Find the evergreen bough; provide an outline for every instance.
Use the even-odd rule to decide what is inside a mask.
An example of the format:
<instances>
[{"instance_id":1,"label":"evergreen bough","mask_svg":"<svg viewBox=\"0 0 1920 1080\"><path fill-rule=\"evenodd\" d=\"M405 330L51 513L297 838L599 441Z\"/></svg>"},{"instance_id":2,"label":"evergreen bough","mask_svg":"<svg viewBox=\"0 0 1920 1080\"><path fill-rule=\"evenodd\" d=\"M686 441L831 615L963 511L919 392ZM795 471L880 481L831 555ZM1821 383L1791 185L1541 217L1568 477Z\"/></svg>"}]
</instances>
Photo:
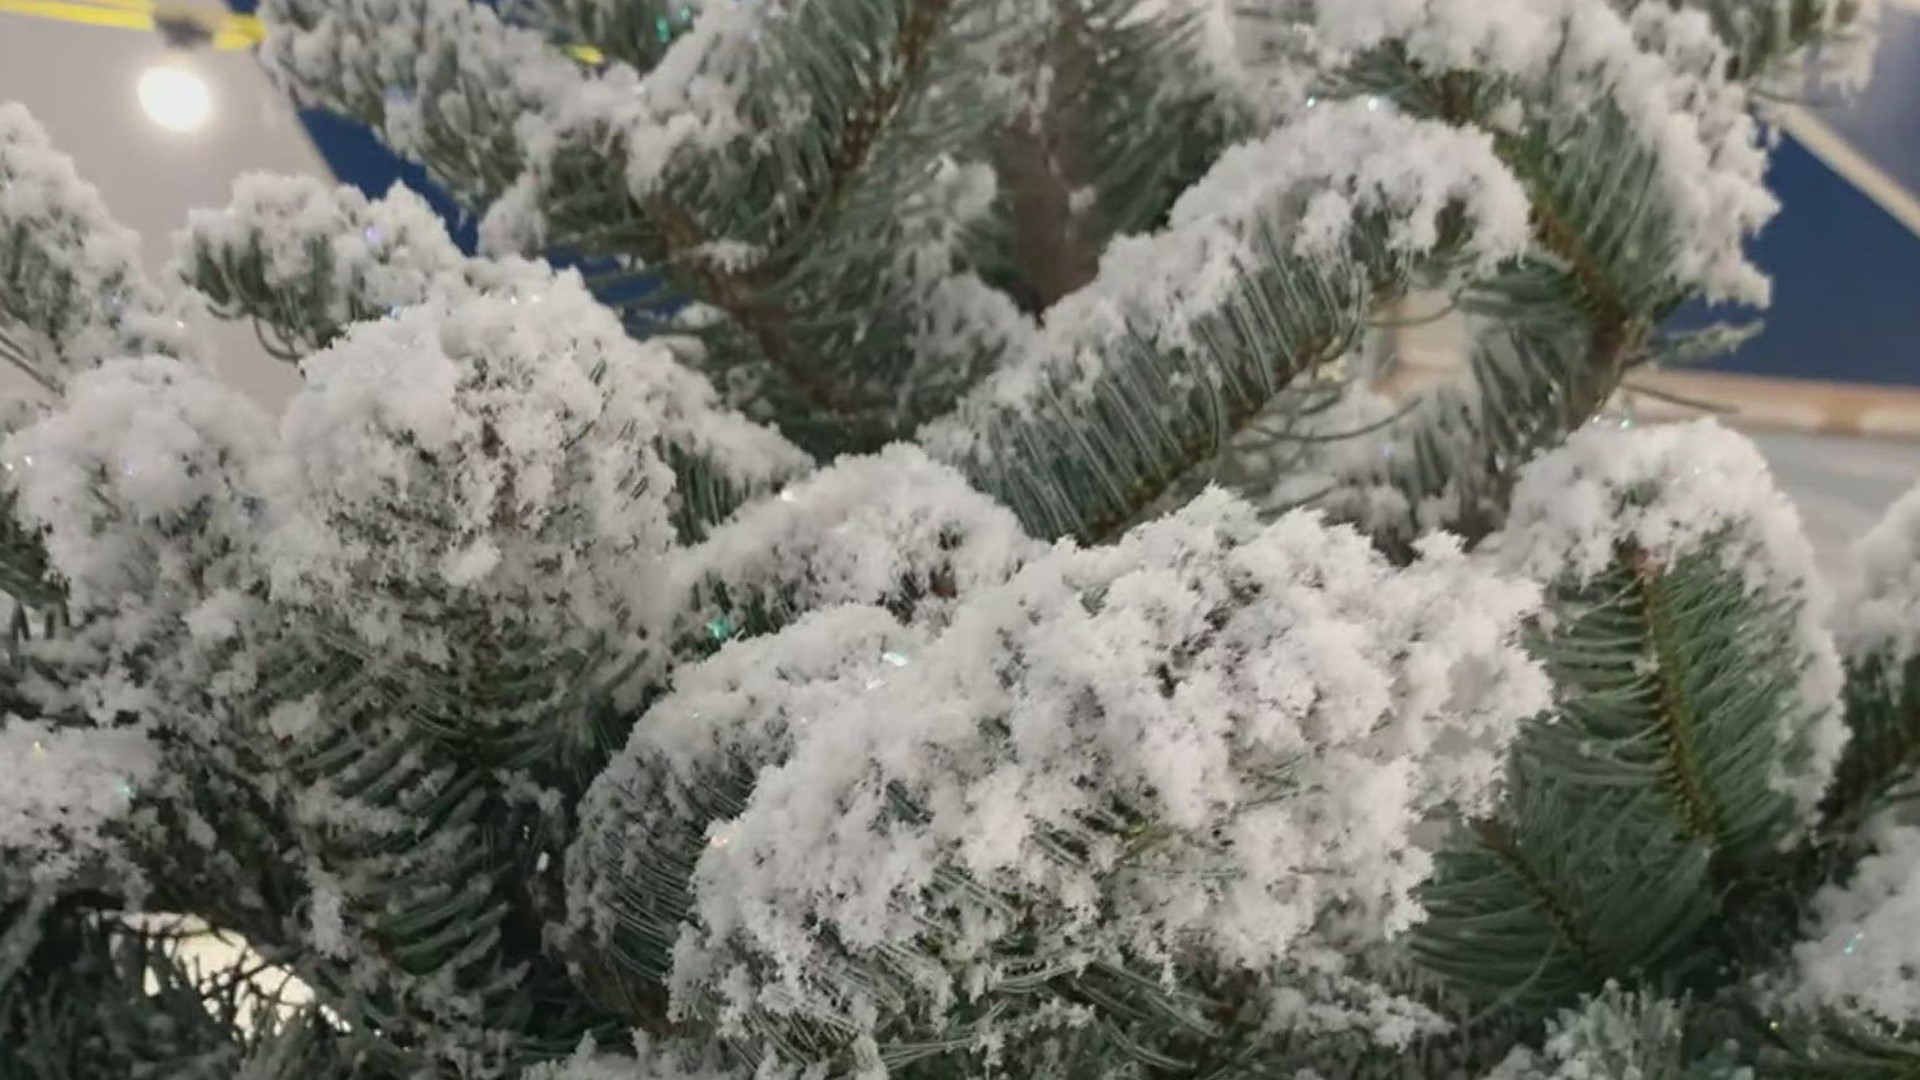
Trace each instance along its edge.
<instances>
[{"instance_id":1,"label":"evergreen bough","mask_svg":"<svg viewBox=\"0 0 1920 1080\"><path fill-rule=\"evenodd\" d=\"M20 107L0 105L0 356L28 390L6 412L0 586L8 601L0 748L0 1076L694 1080L783 1075L1544 1080L1920 1077L1920 839L1903 811L1920 757L1920 496L1863 541L1861 590L1835 606L1753 447L1709 422L1641 430L1601 415L1634 370L1695 357L1736 335L1665 330L1683 302L1766 299L1743 245L1775 209L1762 181L1767 103L1846 68L1872 41L1866 0L1276 0L1248 5L1130 0L554 0L267 0L264 63L293 99L365 121L479 217L483 256L460 252L420 198L255 175L186 225L165 283L140 272L136 245ZM1459 374L1404 401L1371 395L1393 310L1438 295L1471 331ZM205 315L245 321L303 380L277 420L220 382L191 329ZM208 932L246 943L229 965L190 944Z\"/></svg>"}]
</instances>

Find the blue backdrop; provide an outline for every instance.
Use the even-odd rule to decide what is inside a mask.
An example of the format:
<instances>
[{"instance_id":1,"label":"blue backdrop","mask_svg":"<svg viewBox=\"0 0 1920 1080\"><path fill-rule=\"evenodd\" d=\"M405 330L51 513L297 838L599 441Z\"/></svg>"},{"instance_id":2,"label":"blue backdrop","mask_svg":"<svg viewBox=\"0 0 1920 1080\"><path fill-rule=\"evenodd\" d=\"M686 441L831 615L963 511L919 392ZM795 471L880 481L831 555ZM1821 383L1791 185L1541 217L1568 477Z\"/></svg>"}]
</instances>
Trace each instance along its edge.
<instances>
[{"instance_id":1,"label":"blue backdrop","mask_svg":"<svg viewBox=\"0 0 1920 1080\"><path fill-rule=\"evenodd\" d=\"M1755 260L1774 277L1774 299L1763 334L1736 354L1713 365L1717 369L1767 375L1908 386L1920 385L1920 238L1859 189L1789 137L1775 155L1769 179L1785 208L1753 246ZM1888 7L1873 82L1863 95L1843 106L1815 111L1821 120L1909 193L1920 193L1920 12Z\"/></svg>"}]
</instances>

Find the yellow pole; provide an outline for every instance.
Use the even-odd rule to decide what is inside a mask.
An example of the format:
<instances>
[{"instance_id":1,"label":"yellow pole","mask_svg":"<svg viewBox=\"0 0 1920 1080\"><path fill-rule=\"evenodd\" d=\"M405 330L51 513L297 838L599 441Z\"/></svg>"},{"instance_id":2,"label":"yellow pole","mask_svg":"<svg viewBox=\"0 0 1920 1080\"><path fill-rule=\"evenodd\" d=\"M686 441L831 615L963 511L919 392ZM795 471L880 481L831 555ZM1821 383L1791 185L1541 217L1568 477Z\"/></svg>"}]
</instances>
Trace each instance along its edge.
<instances>
[{"instance_id":1,"label":"yellow pole","mask_svg":"<svg viewBox=\"0 0 1920 1080\"><path fill-rule=\"evenodd\" d=\"M213 48L222 51L241 51L258 44L266 38L264 26L256 16L236 14L212 8L141 0L0 0L0 12L116 29L156 30L156 18L192 19L208 30ZM597 66L605 62L605 56L591 45L565 46L567 54L585 64Z\"/></svg>"}]
</instances>

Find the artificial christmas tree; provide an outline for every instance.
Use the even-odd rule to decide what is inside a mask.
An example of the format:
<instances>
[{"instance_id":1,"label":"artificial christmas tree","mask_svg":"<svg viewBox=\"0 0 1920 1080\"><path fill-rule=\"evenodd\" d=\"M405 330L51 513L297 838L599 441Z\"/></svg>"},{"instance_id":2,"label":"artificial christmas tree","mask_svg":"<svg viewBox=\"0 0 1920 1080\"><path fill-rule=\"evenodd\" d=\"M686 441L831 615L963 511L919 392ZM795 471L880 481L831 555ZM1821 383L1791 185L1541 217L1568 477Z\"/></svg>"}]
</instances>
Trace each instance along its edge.
<instances>
[{"instance_id":1,"label":"artificial christmas tree","mask_svg":"<svg viewBox=\"0 0 1920 1080\"><path fill-rule=\"evenodd\" d=\"M1912 670L1920 661L1920 504L1902 503L1867 545L1860 597L1835 609L1754 449L1710 422L1644 430L1594 420L1635 369L1691 356L1726 336L1662 331L1682 301L1765 299L1741 245L1770 215L1759 110L1774 92L1847 74L1873 13L1856 0L1271 0L1242 6L1114 0L578 0L492 7L451 0L271 0L265 61L298 100L363 118L479 214L486 258L462 254L418 198L254 176L182 232L171 283L145 281L127 237L20 108L0 106L0 353L43 392L9 413L0 583L10 599L0 795L0 1076L604 1080L813 1075L1539 1080L1917 1076L1919 843L1899 811L1920 759ZM1474 348L1457 379L1402 402L1373 397L1386 313L1413 291L1445 296L1467 316ZM298 363L303 387L277 421L214 379L184 328L192 307L255 323L268 350ZM232 969L196 969L162 914L193 917L249 943ZM304 1001L260 989L265 966L298 978Z\"/></svg>"}]
</instances>

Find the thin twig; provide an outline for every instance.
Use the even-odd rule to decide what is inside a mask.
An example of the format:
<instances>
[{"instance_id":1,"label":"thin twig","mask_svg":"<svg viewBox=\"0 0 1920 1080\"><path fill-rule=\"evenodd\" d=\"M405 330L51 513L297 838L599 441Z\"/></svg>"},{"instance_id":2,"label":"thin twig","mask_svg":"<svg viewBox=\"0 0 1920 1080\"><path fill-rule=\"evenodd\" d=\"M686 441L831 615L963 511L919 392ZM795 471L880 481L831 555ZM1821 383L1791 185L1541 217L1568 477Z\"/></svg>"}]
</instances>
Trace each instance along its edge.
<instances>
[{"instance_id":1,"label":"thin twig","mask_svg":"<svg viewBox=\"0 0 1920 1080\"><path fill-rule=\"evenodd\" d=\"M1623 382L1621 388L1628 392L1641 395L1681 407L1693 409L1714 415L1733 415L1739 412L1737 407L1709 402L1674 392L1631 382Z\"/></svg>"},{"instance_id":2,"label":"thin twig","mask_svg":"<svg viewBox=\"0 0 1920 1080\"><path fill-rule=\"evenodd\" d=\"M25 349L12 338L4 326L0 326L0 356L35 383L50 393L56 395L60 393L58 386L44 376L29 362Z\"/></svg>"}]
</instances>

